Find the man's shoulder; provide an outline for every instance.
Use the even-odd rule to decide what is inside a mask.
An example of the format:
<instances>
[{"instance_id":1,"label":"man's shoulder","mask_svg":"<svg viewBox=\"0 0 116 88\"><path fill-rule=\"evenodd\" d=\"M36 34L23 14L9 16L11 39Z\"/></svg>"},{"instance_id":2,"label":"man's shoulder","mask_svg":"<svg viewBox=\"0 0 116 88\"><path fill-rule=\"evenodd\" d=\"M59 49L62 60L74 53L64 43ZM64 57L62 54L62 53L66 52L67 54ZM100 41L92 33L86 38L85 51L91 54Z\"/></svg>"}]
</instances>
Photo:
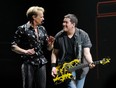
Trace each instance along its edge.
<instances>
[{"instance_id":1,"label":"man's shoulder","mask_svg":"<svg viewBox=\"0 0 116 88\"><path fill-rule=\"evenodd\" d=\"M26 22L25 24L23 24L18 26L16 31L21 33L22 35L27 29L28 31L29 24L28 26Z\"/></svg>"},{"instance_id":2,"label":"man's shoulder","mask_svg":"<svg viewBox=\"0 0 116 88\"><path fill-rule=\"evenodd\" d=\"M77 30L77 34L79 31L79 34L84 35L88 34L86 31L80 28L76 28Z\"/></svg>"},{"instance_id":3,"label":"man's shoulder","mask_svg":"<svg viewBox=\"0 0 116 88\"><path fill-rule=\"evenodd\" d=\"M82 33L86 33L86 31L80 28L77 28L78 31Z\"/></svg>"},{"instance_id":4,"label":"man's shoulder","mask_svg":"<svg viewBox=\"0 0 116 88\"><path fill-rule=\"evenodd\" d=\"M26 24L21 24L23 25L20 25L16 28L21 29L22 29L26 28Z\"/></svg>"}]
</instances>

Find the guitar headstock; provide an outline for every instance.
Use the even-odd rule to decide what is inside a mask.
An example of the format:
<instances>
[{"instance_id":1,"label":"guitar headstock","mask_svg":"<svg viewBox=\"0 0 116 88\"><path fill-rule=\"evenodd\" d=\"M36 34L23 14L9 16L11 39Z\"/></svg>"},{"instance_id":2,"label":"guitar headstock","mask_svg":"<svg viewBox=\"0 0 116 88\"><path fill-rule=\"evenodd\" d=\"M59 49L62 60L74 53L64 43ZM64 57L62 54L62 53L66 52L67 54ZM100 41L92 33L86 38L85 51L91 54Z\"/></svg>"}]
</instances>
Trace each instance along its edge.
<instances>
[{"instance_id":1,"label":"guitar headstock","mask_svg":"<svg viewBox=\"0 0 116 88\"><path fill-rule=\"evenodd\" d=\"M104 65L105 64L110 63L111 58L102 58L104 59L100 60L100 64Z\"/></svg>"}]
</instances>

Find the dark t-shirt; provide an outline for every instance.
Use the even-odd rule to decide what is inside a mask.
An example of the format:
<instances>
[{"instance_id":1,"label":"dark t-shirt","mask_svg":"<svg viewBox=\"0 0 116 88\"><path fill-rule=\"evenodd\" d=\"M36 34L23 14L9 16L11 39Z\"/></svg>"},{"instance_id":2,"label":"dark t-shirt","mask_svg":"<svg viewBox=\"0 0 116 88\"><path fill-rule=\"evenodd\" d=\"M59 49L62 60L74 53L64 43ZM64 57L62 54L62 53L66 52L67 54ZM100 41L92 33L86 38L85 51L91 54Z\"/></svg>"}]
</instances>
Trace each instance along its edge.
<instances>
[{"instance_id":1,"label":"dark t-shirt","mask_svg":"<svg viewBox=\"0 0 116 88\"><path fill-rule=\"evenodd\" d=\"M76 58L74 54L74 36L71 38L70 39L67 35L66 39L67 37L67 46L66 50L65 59L66 62L70 62L72 60Z\"/></svg>"}]
</instances>

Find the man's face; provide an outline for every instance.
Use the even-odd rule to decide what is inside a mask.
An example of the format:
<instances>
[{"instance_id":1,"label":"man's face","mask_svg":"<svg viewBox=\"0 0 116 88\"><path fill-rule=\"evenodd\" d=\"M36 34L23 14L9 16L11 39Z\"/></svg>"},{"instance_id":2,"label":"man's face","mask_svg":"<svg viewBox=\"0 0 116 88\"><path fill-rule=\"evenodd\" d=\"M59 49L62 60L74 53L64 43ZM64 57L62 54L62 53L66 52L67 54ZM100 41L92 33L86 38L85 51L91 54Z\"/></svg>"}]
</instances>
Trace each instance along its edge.
<instances>
[{"instance_id":1,"label":"man's face","mask_svg":"<svg viewBox=\"0 0 116 88\"><path fill-rule=\"evenodd\" d=\"M40 11L36 14L39 14L35 17L34 21L36 22L37 25L43 24L42 23L44 19L44 15L42 11Z\"/></svg>"},{"instance_id":2,"label":"man's face","mask_svg":"<svg viewBox=\"0 0 116 88\"><path fill-rule=\"evenodd\" d=\"M66 31L66 32L71 30L74 26L73 22L72 24L69 18L64 18L63 23L63 30Z\"/></svg>"}]
</instances>

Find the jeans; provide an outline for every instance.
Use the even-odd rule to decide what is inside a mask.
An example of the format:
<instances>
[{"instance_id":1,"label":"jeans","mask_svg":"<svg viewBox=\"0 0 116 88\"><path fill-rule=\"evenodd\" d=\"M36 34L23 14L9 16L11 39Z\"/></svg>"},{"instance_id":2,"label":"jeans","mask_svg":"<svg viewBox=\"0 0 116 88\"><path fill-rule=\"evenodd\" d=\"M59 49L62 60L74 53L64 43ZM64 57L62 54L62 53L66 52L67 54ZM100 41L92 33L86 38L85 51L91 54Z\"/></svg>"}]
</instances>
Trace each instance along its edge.
<instances>
[{"instance_id":1,"label":"jeans","mask_svg":"<svg viewBox=\"0 0 116 88\"><path fill-rule=\"evenodd\" d=\"M84 86L86 76L86 74L83 78L74 80L71 80L68 85L68 88L83 88ZM76 76L76 73L74 72L71 74L74 76Z\"/></svg>"}]
</instances>

